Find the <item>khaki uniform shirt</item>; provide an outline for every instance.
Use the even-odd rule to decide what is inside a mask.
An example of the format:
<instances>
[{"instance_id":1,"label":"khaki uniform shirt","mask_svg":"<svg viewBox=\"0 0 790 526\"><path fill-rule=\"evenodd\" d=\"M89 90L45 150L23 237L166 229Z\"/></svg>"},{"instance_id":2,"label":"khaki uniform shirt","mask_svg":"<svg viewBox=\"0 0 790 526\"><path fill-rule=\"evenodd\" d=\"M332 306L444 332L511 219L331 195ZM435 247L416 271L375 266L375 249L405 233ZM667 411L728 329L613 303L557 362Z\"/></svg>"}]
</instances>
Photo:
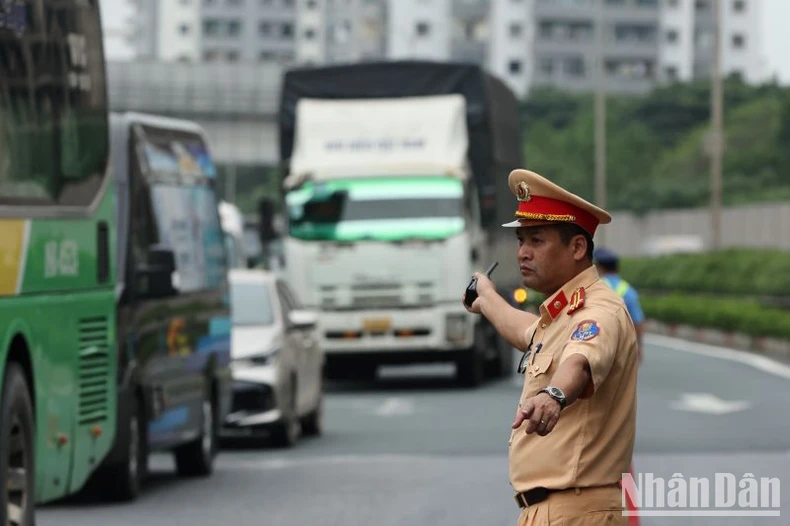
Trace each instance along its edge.
<instances>
[{"instance_id":1,"label":"khaki uniform shirt","mask_svg":"<svg viewBox=\"0 0 790 526\"><path fill-rule=\"evenodd\" d=\"M615 484L629 471L635 440L637 360L638 345L636 332L622 299L601 280L595 267L591 267L575 277L540 306L541 317L526 331L524 349L532 339L519 406L551 383L551 378L563 362L574 353L584 355L590 364L592 381L578 400L561 411L559 420L551 433L542 438L536 433L526 435L524 425L512 431L509 447L510 482L516 492L523 492L536 487L563 489ZM583 288L583 302L577 301L579 288Z\"/></svg>"}]
</instances>

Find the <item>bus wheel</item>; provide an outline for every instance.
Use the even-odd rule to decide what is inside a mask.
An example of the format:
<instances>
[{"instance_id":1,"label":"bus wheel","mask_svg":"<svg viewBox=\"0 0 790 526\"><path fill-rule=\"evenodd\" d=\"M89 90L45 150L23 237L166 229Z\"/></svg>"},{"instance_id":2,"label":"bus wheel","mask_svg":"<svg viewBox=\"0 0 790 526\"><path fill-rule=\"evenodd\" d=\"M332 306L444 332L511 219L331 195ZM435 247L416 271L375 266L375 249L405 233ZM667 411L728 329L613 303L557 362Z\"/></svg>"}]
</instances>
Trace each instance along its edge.
<instances>
[{"instance_id":1,"label":"bus wheel","mask_svg":"<svg viewBox=\"0 0 790 526\"><path fill-rule=\"evenodd\" d=\"M174 450L177 472L183 476L206 476L211 474L213 470L213 464L217 449L217 427L215 419L214 399L210 397L202 402L202 423L200 435L196 440L178 447Z\"/></svg>"},{"instance_id":2,"label":"bus wheel","mask_svg":"<svg viewBox=\"0 0 790 526\"><path fill-rule=\"evenodd\" d=\"M7 363L3 387L0 414L0 484L4 490L0 492L0 524L12 526L32 526L34 522L34 478L35 474L34 459L34 441L35 437L33 409L26 380L21 367L15 363Z\"/></svg>"}]
</instances>

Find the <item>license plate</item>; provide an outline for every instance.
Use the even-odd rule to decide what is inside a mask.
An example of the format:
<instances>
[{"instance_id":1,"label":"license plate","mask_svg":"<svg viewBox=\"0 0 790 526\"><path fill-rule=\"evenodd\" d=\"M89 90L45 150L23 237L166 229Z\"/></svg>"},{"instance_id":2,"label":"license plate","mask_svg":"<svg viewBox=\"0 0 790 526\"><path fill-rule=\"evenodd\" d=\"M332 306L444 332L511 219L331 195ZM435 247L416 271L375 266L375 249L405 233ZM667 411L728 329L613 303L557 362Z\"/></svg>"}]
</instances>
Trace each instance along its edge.
<instances>
[{"instance_id":1,"label":"license plate","mask_svg":"<svg viewBox=\"0 0 790 526\"><path fill-rule=\"evenodd\" d=\"M391 318L368 318L363 321L363 327L365 331L370 332L384 332L388 331L391 327Z\"/></svg>"}]
</instances>

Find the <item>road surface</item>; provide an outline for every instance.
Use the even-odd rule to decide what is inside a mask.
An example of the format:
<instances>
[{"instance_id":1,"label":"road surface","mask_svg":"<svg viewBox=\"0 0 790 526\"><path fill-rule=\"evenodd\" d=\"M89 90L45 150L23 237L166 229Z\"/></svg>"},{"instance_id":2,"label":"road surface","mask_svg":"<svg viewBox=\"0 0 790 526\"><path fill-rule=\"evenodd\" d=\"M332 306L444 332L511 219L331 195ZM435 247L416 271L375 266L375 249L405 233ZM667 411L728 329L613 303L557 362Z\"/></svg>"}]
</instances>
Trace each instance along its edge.
<instances>
[{"instance_id":1,"label":"road surface","mask_svg":"<svg viewBox=\"0 0 790 526\"><path fill-rule=\"evenodd\" d=\"M520 385L516 376L469 391L454 386L452 366L386 369L375 384L332 384L325 395L326 431L322 437L303 440L293 450L276 450L265 444L233 444L218 457L216 473L207 480L181 480L174 476L170 456L156 456L152 461L153 475L139 501L125 505L101 505L88 498L39 507L38 526L154 526L172 524L195 526L300 526L304 525L337 526L514 526L518 515L507 478L507 441ZM790 398L790 367L744 355L651 335L640 372L636 472L670 479L676 472L686 477L714 477L714 473L732 473L738 480L746 474L790 480L790 413L785 404ZM790 488L781 493L781 517L641 517L642 525L790 524Z\"/></svg>"}]
</instances>

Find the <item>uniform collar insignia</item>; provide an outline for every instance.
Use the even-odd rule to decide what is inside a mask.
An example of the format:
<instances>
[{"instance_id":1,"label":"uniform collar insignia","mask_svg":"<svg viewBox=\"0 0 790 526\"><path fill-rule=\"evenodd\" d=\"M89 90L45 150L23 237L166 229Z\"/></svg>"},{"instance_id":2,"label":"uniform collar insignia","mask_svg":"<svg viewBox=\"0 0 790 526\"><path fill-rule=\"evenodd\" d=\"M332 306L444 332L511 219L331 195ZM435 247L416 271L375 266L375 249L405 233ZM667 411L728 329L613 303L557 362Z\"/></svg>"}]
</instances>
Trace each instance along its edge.
<instances>
[{"instance_id":1,"label":"uniform collar insignia","mask_svg":"<svg viewBox=\"0 0 790 526\"><path fill-rule=\"evenodd\" d=\"M585 296L585 291L584 287L580 287L574 291L571 297L569 304L568 315L572 314L584 306Z\"/></svg>"},{"instance_id":2,"label":"uniform collar insignia","mask_svg":"<svg viewBox=\"0 0 790 526\"><path fill-rule=\"evenodd\" d=\"M561 289L560 292L557 294L546 303L546 307L552 319L557 317L568 304L568 301L564 293Z\"/></svg>"}]
</instances>

